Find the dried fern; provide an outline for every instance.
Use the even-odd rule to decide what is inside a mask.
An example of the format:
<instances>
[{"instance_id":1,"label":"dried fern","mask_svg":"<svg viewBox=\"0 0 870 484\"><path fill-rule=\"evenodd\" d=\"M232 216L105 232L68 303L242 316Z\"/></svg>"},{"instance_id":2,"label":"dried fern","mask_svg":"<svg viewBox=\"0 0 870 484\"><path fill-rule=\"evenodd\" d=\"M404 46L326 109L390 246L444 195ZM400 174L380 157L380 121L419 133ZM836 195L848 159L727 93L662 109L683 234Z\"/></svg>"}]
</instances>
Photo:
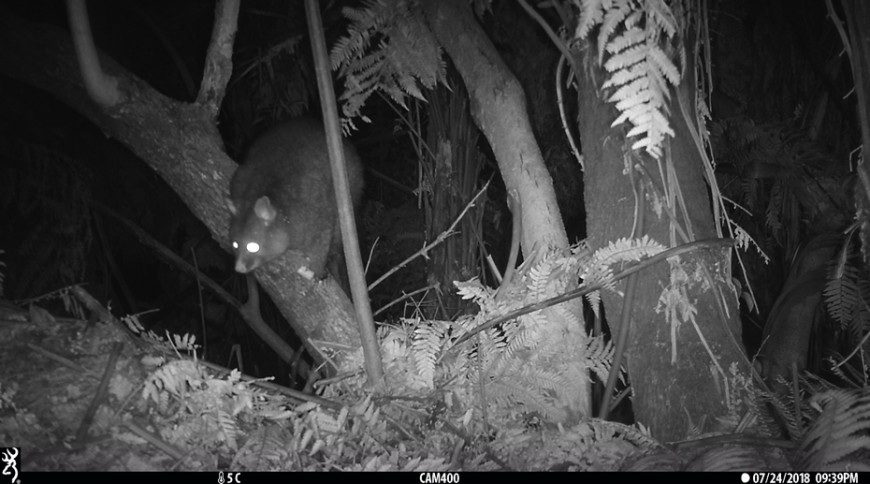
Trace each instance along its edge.
<instances>
[{"instance_id":1,"label":"dried fern","mask_svg":"<svg viewBox=\"0 0 870 484\"><path fill-rule=\"evenodd\" d=\"M195 390L201 388L202 381L205 379L202 367L191 360L175 360L167 363L152 373L145 381L143 391L143 399L151 400L158 404L164 410L170 396L178 397L187 393L189 389Z\"/></svg>"},{"instance_id":2,"label":"dried fern","mask_svg":"<svg viewBox=\"0 0 870 484\"><path fill-rule=\"evenodd\" d=\"M635 262L662 251L665 247L647 238L634 240L619 240L593 253L581 245L573 248L570 253L556 252L546 255L536 262L528 261L519 267L512 278L497 290L486 287L477 279L456 284L460 296L477 304L481 310L476 314L463 317L454 322L405 319L400 327L382 326L379 331L386 377L389 387L403 389L402 397L418 401L445 401L453 419L463 419L463 426L482 431L484 424L504 428L512 423L523 422L528 415L536 415L548 421L564 421L582 399L579 393L592 372L604 380L611 370L613 346L603 339L582 335L569 348L563 328L578 325L577 317L562 304L548 307L505 321L490 329L477 332L480 325L510 312L564 293L566 289L561 283L566 272L584 278L584 283L600 283L612 289L614 264ZM346 371L357 371L362 362L362 352L358 351L346 358ZM398 411L410 421L421 422L421 415L402 408ZM456 347L455 342L474 330L474 337ZM564 351L570 351L575 355L568 359L564 358Z\"/></svg>"},{"instance_id":3,"label":"dried fern","mask_svg":"<svg viewBox=\"0 0 870 484\"><path fill-rule=\"evenodd\" d=\"M478 334L465 345L448 353L456 340L490 319L563 292L565 288L558 285L562 271L568 268L578 271L591 261L588 252L577 250L572 257L554 253L533 264L529 262L520 267L512 281L496 291L486 287L476 279L456 284L461 298L475 302L481 309L477 315L461 318L455 322L410 320L401 328L384 328L381 333L386 377L397 388L407 388L410 394L430 392L437 388L459 404L459 409L478 408L481 398L487 406L490 418L497 421L510 420L522 414L537 413L549 420L562 421L571 402L579 401L575 392L592 370L601 376L609 371L613 348L600 339L586 339L576 357L565 361L563 357L564 347L564 334L551 329L577 324L576 317L559 305L525 315ZM601 255L603 260L631 259L638 250L638 242L626 242ZM357 360L351 357L347 364L356 366Z\"/></svg>"}]
</instances>

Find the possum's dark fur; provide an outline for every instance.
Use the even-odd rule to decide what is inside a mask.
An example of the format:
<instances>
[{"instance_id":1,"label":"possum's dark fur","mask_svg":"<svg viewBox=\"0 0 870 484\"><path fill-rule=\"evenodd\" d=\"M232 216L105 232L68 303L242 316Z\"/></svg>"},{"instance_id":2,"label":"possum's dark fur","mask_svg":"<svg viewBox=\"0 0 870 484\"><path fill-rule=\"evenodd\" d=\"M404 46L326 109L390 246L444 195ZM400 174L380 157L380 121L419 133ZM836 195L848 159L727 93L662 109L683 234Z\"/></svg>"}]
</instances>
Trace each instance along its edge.
<instances>
[{"instance_id":1,"label":"possum's dark fur","mask_svg":"<svg viewBox=\"0 0 870 484\"><path fill-rule=\"evenodd\" d=\"M317 277L324 277L327 269L341 282L343 273L343 256L335 198L323 127L319 120L297 119L276 126L259 137L250 148L244 162L236 171L231 181L229 207L232 214L229 233L236 255L235 271L242 273L250 272L289 250L296 251L309 260L307 266ZM352 200L356 207L362 194L363 180L359 160L351 146L345 141L343 145Z\"/></svg>"}]
</instances>

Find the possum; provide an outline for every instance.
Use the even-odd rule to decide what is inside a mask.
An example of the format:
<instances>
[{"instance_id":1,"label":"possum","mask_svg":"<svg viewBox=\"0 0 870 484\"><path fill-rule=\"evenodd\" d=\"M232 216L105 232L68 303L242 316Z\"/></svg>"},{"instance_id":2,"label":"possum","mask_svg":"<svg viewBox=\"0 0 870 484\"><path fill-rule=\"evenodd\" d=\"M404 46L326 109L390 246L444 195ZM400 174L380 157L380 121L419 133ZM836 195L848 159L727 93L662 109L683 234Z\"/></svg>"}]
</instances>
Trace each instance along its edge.
<instances>
[{"instance_id":1,"label":"possum","mask_svg":"<svg viewBox=\"0 0 870 484\"><path fill-rule=\"evenodd\" d=\"M243 163L233 175L227 205L231 213L229 235L236 257L235 270L240 273L248 273L289 251L295 251L306 259L308 269L321 280L328 272L346 285L346 276L337 210L324 130L321 121L298 119L278 125L257 138L250 147ZM355 208L359 204L363 186L362 171L358 157L350 144L344 140L343 147L352 201Z\"/></svg>"}]
</instances>

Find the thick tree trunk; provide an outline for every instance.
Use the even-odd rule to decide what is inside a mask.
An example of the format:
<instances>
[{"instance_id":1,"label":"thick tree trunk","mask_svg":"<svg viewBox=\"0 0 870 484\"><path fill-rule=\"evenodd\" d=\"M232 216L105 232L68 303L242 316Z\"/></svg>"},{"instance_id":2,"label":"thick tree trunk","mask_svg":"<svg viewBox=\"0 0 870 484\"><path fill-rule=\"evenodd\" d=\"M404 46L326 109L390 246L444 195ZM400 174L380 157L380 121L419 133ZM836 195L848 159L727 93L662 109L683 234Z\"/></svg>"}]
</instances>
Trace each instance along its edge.
<instances>
[{"instance_id":1,"label":"thick tree trunk","mask_svg":"<svg viewBox=\"0 0 870 484\"><path fill-rule=\"evenodd\" d=\"M110 136L118 140L155 170L181 198L196 217L203 221L213 236L224 248L229 249L227 234L228 213L224 201L228 194L229 180L236 166L223 151L223 144L208 110L196 104L186 104L167 98L105 56L101 60L105 71L118 79L123 97L122 102L108 112L102 110L89 98L83 86L69 34L54 27L29 23L0 7L0 74L44 90L84 116ZM317 343L326 342L350 349L358 348L360 343L351 305L334 281L316 282L307 280L293 272L293 260L285 256L257 274L258 280L275 302L316 359L321 359Z\"/></svg>"},{"instance_id":2,"label":"thick tree trunk","mask_svg":"<svg viewBox=\"0 0 870 484\"><path fill-rule=\"evenodd\" d=\"M727 392L732 401L739 401L739 385L734 380L731 369L734 364L738 375L746 380L750 370L739 337L739 317L736 297L725 281L730 282L730 257L722 250L702 250L680 257L691 281L688 296L697 309L696 321L704 340L688 321L676 330L676 341L672 341L671 327L665 313L656 309L660 295L669 282L669 264L658 264L639 274L632 312L627 358L627 367L633 391L633 407L637 420L650 428L656 437L666 441L684 438L690 425L713 424L716 418L729 414L724 381L728 381ZM598 89L605 75L599 68L584 70L590 73L579 80L579 119L582 147L586 163L585 177L588 241L594 250L622 237L630 237L635 213L635 196L630 179L624 172L624 156L631 143L625 143L625 128L609 128L617 113L612 104L605 103ZM699 155L673 92L670 121L677 136L670 141L670 154L697 241L717 235ZM657 216L646 194L644 233L659 243L671 245L670 220L663 210ZM615 335L619 330L619 319L623 309L623 298L610 292L602 295L608 323ZM656 162L642 153L634 163L643 163L659 190L663 185ZM694 105L693 78L687 74L680 87L689 111ZM717 301L717 292L708 290L705 278L696 276L701 265L706 267L725 297ZM625 292L624 280L617 288ZM693 66L685 69L691 74Z\"/></svg>"},{"instance_id":3,"label":"thick tree trunk","mask_svg":"<svg viewBox=\"0 0 870 484\"><path fill-rule=\"evenodd\" d=\"M475 20L469 4L464 0L428 0L421 3L432 31L457 68L469 94L472 117L492 147L508 192L517 196L520 202L523 254L527 260L536 259L550 250L569 246L556 200L552 182L533 134L527 112L525 96L519 83L503 62L495 48ZM553 319L548 330L563 347L558 353L564 362L537 361L533 364L570 367L579 355L578 349L584 347L585 337L579 301L572 301L570 310L576 317L573 321ZM576 388L565 389L566 394L577 395L568 410L569 419L589 412L588 382L580 378Z\"/></svg>"},{"instance_id":4,"label":"thick tree trunk","mask_svg":"<svg viewBox=\"0 0 870 484\"><path fill-rule=\"evenodd\" d=\"M842 4L845 11L845 19L847 23L850 46L850 60L857 99L856 105L861 129L861 140L864 148L862 161L858 166L858 173L860 182L856 188L856 198L859 211L865 214L870 210L870 165L867 161L867 153L870 148L870 4L865 0L843 0ZM866 220L862 223L861 231L862 248L865 264L870 265L870 224Z\"/></svg>"}]
</instances>

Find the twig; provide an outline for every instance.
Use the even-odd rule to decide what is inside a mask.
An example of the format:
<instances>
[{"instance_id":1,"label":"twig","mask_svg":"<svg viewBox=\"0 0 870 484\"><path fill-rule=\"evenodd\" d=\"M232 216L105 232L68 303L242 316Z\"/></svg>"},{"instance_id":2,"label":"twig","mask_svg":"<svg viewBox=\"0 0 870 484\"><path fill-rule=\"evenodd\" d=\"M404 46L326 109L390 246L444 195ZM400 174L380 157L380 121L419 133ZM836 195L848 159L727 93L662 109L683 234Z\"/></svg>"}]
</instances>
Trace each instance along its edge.
<instances>
[{"instance_id":1,"label":"twig","mask_svg":"<svg viewBox=\"0 0 870 484\"><path fill-rule=\"evenodd\" d=\"M599 408L599 418L606 419L609 413L611 396L615 389L617 380L621 370L622 360L626 350L631 323L631 315L633 310L638 274L633 272L628 278L620 316L620 321L617 330L616 344L613 358ZM636 205L636 227L639 233L644 233L645 198L643 185L635 183L631 175L632 184Z\"/></svg>"},{"instance_id":2,"label":"twig","mask_svg":"<svg viewBox=\"0 0 870 484\"><path fill-rule=\"evenodd\" d=\"M83 374L85 374L91 377L98 378L98 375L92 371L68 359L50 351L28 342L27 347L40 353L46 357L74 370Z\"/></svg>"},{"instance_id":3,"label":"twig","mask_svg":"<svg viewBox=\"0 0 870 484\"><path fill-rule=\"evenodd\" d=\"M90 311L98 316L99 320L108 322L115 325L120 329L130 342L141 348L147 346L144 341L134 336L126 325L119 320L95 298L82 287L77 285L70 288L70 292Z\"/></svg>"},{"instance_id":4,"label":"twig","mask_svg":"<svg viewBox=\"0 0 870 484\"><path fill-rule=\"evenodd\" d=\"M581 171L585 172L585 163L584 158L577 145L569 127L565 107L564 96L562 84L562 71L567 57L561 56L557 66L555 78L556 82L557 104L563 129L573 154L581 166Z\"/></svg>"},{"instance_id":5,"label":"twig","mask_svg":"<svg viewBox=\"0 0 870 484\"><path fill-rule=\"evenodd\" d=\"M847 56L851 59L852 57L850 42L848 36L843 27L843 22L839 18L832 4L831 0L826 0L826 8L829 16L837 31Z\"/></svg>"},{"instance_id":6,"label":"twig","mask_svg":"<svg viewBox=\"0 0 870 484\"><path fill-rule=\"evenodd\" d=\"M124 343L116 341L113 345L100 382L92 400L83 417L76 434L76 440L80 441L86 438L89 429L92 423L97 410L106 397L108 392L108 386L112 376L115 372L115 368L119 358L124 348Z\"/></svg>"},{"instance_id":7,"label":"twig","mask_svg":"<svg viewBox=\"0 0 870 484\"><path fill-rule=\"evenodd\" d=\"M122 424L139 437L145 440L176 460L181 459L186 455L176 447L170 444L139 426L135 422L127 420L129 421L122 421Z\"/></svg>"},{"instance_id":8,"label":"twig","mask_svg":"<svg viewBox=\"0 0 870 484\"><path fill-rule=\"evenodd\" d=\"M604 283L589 285L584 284L577 288L564 294L550 298L546 300L526 306L490 320L474 328L457 340L449 350L443 354L439 361L445 356L456 349L461 344L480 332L491 328L499 324L536 311L579 297L591 292L606 288ZM672 257L678 256L704 247L712 248L718 246L733 245L733 239L725 239L714 238L697 241L668 249L638 263L620 272L613 277L613 281L617 281L657 263Z\"/></svg>"},{"instance_id":9,"label":"twig","mask_svg":"<svg viewBox=\"0 0 870 484\"><path fill-rule=\"evenodd\" d=\"M844 357L842 361L833 366L834 368L838 368L844 364L859 352L870 337L870 331L863 338L849 354L845 357Z\"/></svg>"},{"instance_id":10,"label":"twig","mask_svg":"<svg viewBox=\"0 0 870 484\"><path fill-rule=\"evenodd\" d=\"M216 118L232 74L233 40L237 34L240 5L239 0L222 0L217 2L215 9L211 37L206 54L206 61L196 104L205 107L212 116Z\"/></svg>"},{"instance_id":11,"label":"twig","mask_svg":"<svg viewBox=\"0 0 870 484\"><path fill-rule=\"evenodd\" d=\"M304 393L300 391L289 388L245 374L241 374L240 379L251 384L301 401L305 401L315 403L327 408L337 410L341 409L341 404L316 395ZM231 370L222 366L199 359L198 363L220 374L230 374Z\"/></svg>"},{"instance_id":12,"label":"twig","mask_svg":"<svg viewBox=\"0 0 870 484\"><path fill-rule=\"evenodd\" d=\"M395 266L375 281L368 286L368 290L370 291L386 279L416 258L420 256L425 256L434 247L441 243L449 237L455 234L454 229L480 196L485 192L489 185L490 181L487 182L464 208L460 214L455 218L453 222L448 228L438 235L434 241L430 243Z\"/></svg>"},{"instance_id":13,"label":"twig","mask_svg":"<svg viewBox=\"0 0 870 484\"><path fill-rule=\"evenodd\" d=\"M390 302L373 313L375 317L390 307L398 303L416 295L423 292L436 288L438 284L434 283L429 285L406 294Z\"/></svg>"},{"instance_id":14,"label":"twig","mask_svg":"<svg viewBox=\"0 0 870 484\"><path fill-rule=\"evenodd\" d=\"M565 43L560 39L541 15L530 6L528 4L525 0L519 0L519 2L522 7L544 30L553 42L556 47L560 50L561 54L571 62L573 67L575 67L575 72L579 72L574 65L570 51Z\"/></svg>"}]
</instances>

